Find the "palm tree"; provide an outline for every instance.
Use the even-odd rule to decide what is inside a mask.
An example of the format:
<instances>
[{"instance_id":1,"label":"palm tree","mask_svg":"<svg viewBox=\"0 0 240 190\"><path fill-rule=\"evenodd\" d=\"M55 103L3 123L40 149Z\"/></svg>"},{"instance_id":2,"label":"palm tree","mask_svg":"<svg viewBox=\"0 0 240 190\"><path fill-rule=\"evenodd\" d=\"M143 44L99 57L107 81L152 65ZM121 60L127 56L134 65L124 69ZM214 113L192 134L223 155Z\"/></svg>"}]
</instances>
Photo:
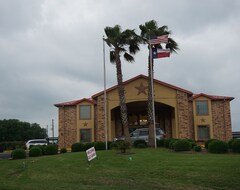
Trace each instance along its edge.
<instances>
[{"instance_id":1,"label":"palm tree","mask_svg":"<svg viewBox=\"0 0 240 190\"><path fill-rule=\"evenodd\" d=\"M152 69L154 65L153 58L151 62L150 60L150 52L149 50L148 65L148 114L149 134L149 145L152 147L156 146L155 145L154 133L153 110L152 93L151 78L153 74L153 69L151 73L150 67L151 69L151 66L150 64L152 63ZM147 22L146 21L144 25L140 25L139 27L141 31L141 36L144 43L147 44L149 43L149 38L162 35L171 34L171 31L169 31L167 26L163 25L165 26L158 27L157 23L155 20L151 20ZM169 48L171 52L176 52L179 48L178 49L178 45L172 38L168 38L168 43L166 44L166 48ZM161 48L161 44L157 45L157 46ZM150 47L148 44L148 48L150 51Z\"/></svg>"},{"instance_id":2,"label":"palm tree","mask_svg":"<svg viewBox=\"0 0 240 190\"><path fill-rule=\"evenodd\" d=\"M124 133L125 139L130 142L130 139L128 125L127 108L126 104L125 93L122 76L121 61L120 57L123 54L124 59L129 62L133 62L134 61L134 57L133 56L136 52L140 50L139 47L140 41L141 43L141 38L136 34L134 30L129 30L129 29L122 31L120 26L118 25L113 26L115 27L107 27L104 29L107 37L108 38L104 39L108 46L111 48L110 53L110 60L111 62L116 64L117 80L118 86L119 100L121 117Z\"/></svg>"}]
</instances>

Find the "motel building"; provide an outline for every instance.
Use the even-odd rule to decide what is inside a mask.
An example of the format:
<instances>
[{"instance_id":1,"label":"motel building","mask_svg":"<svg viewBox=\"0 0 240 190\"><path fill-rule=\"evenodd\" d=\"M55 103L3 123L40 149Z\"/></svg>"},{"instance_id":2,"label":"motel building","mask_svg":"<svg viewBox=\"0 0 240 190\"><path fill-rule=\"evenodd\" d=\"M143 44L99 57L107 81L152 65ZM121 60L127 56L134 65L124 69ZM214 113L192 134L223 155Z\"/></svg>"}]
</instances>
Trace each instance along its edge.
<instances>
[{"instance_id":1,"label":"motel building","mask_svg":"<svg viewBox=\"0 0 240 190\"><path fill-rule=\"evenodd\" d=\"M231 116L230 107L230 101L234 99L233 97L210 95L202 93L196 94L190 91L181 88L155 79L154 82L155 106L155 113L156 127L162 128L166 134L166 138L188 138L193 139L199 142L203 142L211 138L227 141L232 138ZM105 130L104 91L94 94L91 98L84 98L77 100L54 104L58 109L59 131L59 147L71 147L72 143L81 142L105 141ZM147 105L148 77L144 75L139 75L124 82L126 101L128 112L129 128L130 132L138 128L148 127L147 114ZM121 122L118 91L117 85L106 90L107 104L107 112L108 140L112 141L115 137L119 137L123 135L123 128Z\"/></svg>"}]
</instances>

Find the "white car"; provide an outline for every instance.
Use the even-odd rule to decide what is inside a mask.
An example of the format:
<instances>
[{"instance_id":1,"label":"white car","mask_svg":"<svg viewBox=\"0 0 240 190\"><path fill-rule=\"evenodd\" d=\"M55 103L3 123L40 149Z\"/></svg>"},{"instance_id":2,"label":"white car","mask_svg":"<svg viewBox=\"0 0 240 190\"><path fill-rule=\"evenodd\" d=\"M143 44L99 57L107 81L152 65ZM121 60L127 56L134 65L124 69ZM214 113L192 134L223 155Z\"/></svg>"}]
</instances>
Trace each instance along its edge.
<instances>
[{"instance_id":1,"label":"white car","mask_svg":"<svg viewBox=\"0 0 240 190\"><path fill-rule=\"evenodd\" d=\"M48 145L48 143L46 139L32 139L28 141L27 140L26 147L28 150L32 144L32 146L41 145Z\"/></svg>"},{"instance_id":2,"label":"white car","mask_svg":"<svg viewBox=\"0 0 240 190\"><path fill-rule=\"evenodd\" d=\"M131 141L134 142L135 140L139 140L139 139L144 140L146 140L144 141L148 143L149 133L149 128L139 128L137 129L136 129L132 132L130 134ZM165 136L165 134L161 128L156 128L156 139L158 139L159 140L164 138ZM120 138L113 139L116 140L125 140L125 138L124 137L120 137Z\"/></svg>"}]
</instances>

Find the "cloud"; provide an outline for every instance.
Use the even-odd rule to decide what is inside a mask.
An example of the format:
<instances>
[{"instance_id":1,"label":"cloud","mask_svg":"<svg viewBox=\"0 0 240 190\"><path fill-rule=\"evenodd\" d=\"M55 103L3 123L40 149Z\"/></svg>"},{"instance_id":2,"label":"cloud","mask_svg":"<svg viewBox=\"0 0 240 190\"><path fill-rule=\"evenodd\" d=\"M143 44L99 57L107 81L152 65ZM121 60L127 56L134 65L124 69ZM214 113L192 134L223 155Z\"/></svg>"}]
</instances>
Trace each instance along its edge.
<instances>
[{"instance_id":1,"label":"cloud","mask_svg":"<svg viewBox=\"0 0 240 190\"><path fill-rule=\"evenodd\" d=\"M71 1L63 0L52 0L20 1L0 1L0 49L1 55L0 74L1 78L0 83L0 118L16 118L39 123L44 127L51 124L51 119L55 119L57 124L57 109L52 105L56 103L89 97L103 89L103 46L102 39L105 26L121 25L123 30L127 28L135 28L139 32L138 26L152 19L158 21L159 26L167 24L173 33L172 37L179 43L180 51L168 59L155 60L155 78L197 93L202 92L212 94L233 96L237 98L231 102L233 126L235 130L240 130L240 124L238 118L240 112L239 103L240 90L235 83L240 80L238 72L240 70L238 62L240 56L238 52L239 46L238 40L240 16L240 2L236 0L230 1L225 0L220 2L213 0L202 2L198 2L187 0L177 2L152 0L148 1L126 0L115 1L105 0L100 1L94 0ZM147 46L141 46L141 50L135 57L135 63L130 64L123 61L123 78L126 80L139 74L147 74ZM116 74L115 66L109 62L109 49L106 45L107 86L109 87L116 84Z\"/></svg>"}]
</instances>

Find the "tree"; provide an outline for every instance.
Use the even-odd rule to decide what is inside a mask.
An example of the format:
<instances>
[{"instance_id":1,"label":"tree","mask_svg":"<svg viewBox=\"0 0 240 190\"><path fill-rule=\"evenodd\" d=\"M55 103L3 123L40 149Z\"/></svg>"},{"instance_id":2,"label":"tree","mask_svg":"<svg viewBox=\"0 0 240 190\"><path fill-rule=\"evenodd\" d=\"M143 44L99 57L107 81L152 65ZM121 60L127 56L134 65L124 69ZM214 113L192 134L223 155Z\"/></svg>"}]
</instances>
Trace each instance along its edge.
<instances>
[{"instance_id":1,"label":"tree","mask_svg":"<svg viewBox=\"0 0 240 190\"><path fill-rule=\"evenodd\" d=\"M122 123L124 132L125 139L130 142L130 138L129 133L128 124L127 109L125 95L125 91L123 83L122 75L121 60L120 58L123 53L123 55L124 59L129 62L133 62L134 61L134 57L133 56L136 52L140 50L139 47L140 41L141 43L141 38L136 34L134 30L129 30L129 29L122 31L120 26L118 25L113 26L115 27L107 27L104 29L107 37L108 38L104 39L104 40L111 49L110 52L110 60L111 62L116 64L116 69L118 88L119 99L121 118Z\"/></svg>"},{"instance_id":2,"label":"tree","mask_svg":"<svg viewBox=\"0 0 240 190\"><path fill-rule=\"evenodd\" d=\"M148 61L148 114L149 134L149 145L152 147L154 147L156 139L154 139L154 133L153 110L152 93L151 78L153 74L153 70L152 69L152 74L150 69L151 67L150 63L151 64L152 63L152 68L154 68L154 64L153 60L154 59L150 60L150 46L148 45L149 52ZM145 44L149 44L149 38L163 35L170 34L171 34L171 31L169 31L167 26L166 25L159 27L158 26L157 22L154 20L150 20L143 25L139 25L139 27L141 31L141 35L142 39ZM169 48L171 52L176 52L179 48L178 49L178 45L172 38L168 38L168 43L166 44L166 48ZM161 48L161 44L159 44L156 46Z\"/></svg>"},{"instance_id":3,"label":"tree","mask_svg":"<svg viewBox=\"0 0 240 190\"><path fill-rule=\"evenodd\" d=\"M47 136L47 134L46 129L41 128L39 124L35 123L31 124L27 122L20 121L16 119L7 119L9 120L3 119L5 120L0 120L0 142L3 141L26 141L30 139L42 138L46 138Z\"/></svg>"}]
</instances>

